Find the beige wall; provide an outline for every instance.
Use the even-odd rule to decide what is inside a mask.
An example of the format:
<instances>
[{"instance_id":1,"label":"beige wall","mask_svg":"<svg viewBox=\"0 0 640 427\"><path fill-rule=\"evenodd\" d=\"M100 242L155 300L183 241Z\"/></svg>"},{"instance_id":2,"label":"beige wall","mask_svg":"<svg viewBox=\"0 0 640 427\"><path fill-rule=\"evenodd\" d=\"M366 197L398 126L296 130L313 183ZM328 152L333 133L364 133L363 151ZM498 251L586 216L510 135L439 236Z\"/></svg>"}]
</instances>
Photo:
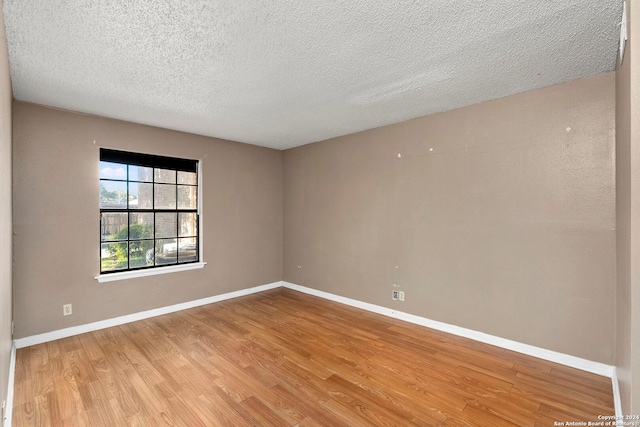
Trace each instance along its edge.
<instances>
[{"instance_id":1,"label":"beige wall","mask_svg":"<svg viewBox=\"0 0 640 427\"><path fill-rule=\"evenodd\" d=\"M0 388L0 403L6 400L8 383L9 365L12 342L11 333L12 299L12 218L11 171L12 160L11 147L11 111L12 93L9 72L6 38L2 8L0 6L0 237Z\"/></svg>"},{"instance_id":2,"label":"beige wall","mask_svg":"<svg viewBox=\"0 0 640 427\"><path fill-rule=\"evenodd\" d=\"M639 411L638 394L631 391L632 374L640 374L631 359L640 360L640 338L632 346L632 317L640 325L637 285L631 286L631 241L640 246L640 238L624 240L625 230L631 230L632 194L630 175L640 170L640 156L618 171L618 206L614 197L614 121L629 123L633 108L619 96L614 116L614 79L617 93L629 93L630 78L622 72L606 74L280 152L273 150L17 102L13 106L14 146L14 301L17 338L96 321L273 282L280 279L572 355L621 366L624 409ZM97 171L99 147L195 158L203 161L203 192L204 269L98 285L98 194ZM11 259L6 255L0 261L2 288L0 379L5 395L10 341ZM0 53L0 81L4 82L0 127L1 174L11 175L11 98L5 51ZM0 181L0 226L6 236L11 230L10 178ZM618 157L631 148L631 125L617 135ZM390 301L394 282L407 294L406 302ZM616 291L616 208L618 213L618 274L623 273ZM74 315L62 317L62 304L74 303Z\"/></svg>"},{"instance_id":3,"label":"beige wall","mask_svg":"<svg viewBox=\"0 0 640 427\"><path fill-rule=\"evenodd\" d=\"M636 2L627 3L629 33L626 52L623 64L616 70L616 195L617 249L617 280L616 359L623 412L627 414L640 414L640 226L640 151L640 85L638 81L640 77L640 50L635 49L633 44L636 38L640 38L640 24L636 16L640 16L640 5Z\"/></svg>"},{"instance_id":4,"label":"beige wall","mask_svg":"<svg viewBox=\"0 0 640 427\"><path fill-rule=\"evenodd\" d=\"M274 150L49 108L15 101L13 114L14 135L14 292L15 334L17 338L211 296L281 280L282 252L282 153ZM203 269L100 284L94 278L99 272L98 164L100 147L201 160L203 201L202 222L204 261L208 263ZM73 315L62 317L62 305L73 303Z\"/></svg>"},{"instance_id":5,"label":"beige wall","mask_svg":"<svg viewBox=\"0 0 640 427\"><path fill-rule=\"evenodd\" d=\"M610 73L288 150L284 154L284 280L294 283L556 351L610 364L614 363L615 304L614 75ZM394 283L407 293L405 303L390 300Z\"/></svg>"}]
</instances>

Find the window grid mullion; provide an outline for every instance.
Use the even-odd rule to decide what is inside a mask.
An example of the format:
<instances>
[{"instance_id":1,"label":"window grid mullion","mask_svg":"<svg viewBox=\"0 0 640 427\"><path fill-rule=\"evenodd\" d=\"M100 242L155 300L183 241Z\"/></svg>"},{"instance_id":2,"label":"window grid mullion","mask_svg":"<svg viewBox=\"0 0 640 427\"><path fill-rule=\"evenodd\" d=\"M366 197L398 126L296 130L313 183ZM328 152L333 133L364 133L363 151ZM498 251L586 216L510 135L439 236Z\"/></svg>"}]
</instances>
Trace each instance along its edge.
<instances>
[{"instance_id":1,"label":"window grid mullion","mask_svg":"<svg viewBox=\"0 0 640 427\"><path fill-rule=\"evenodd\" d=\"M129 270L131 269L130 250L130 236L131 230L130 217L130 211L129 213L130 207L129 203L130 197L130 188L129 173L130 165L127 165L126 169L127 171L127 177L126 186L127 184L126 200L127 214L126 212L127 222L127 249L126 247L127 255L127 269Z\"/></svg>"},{"instance_id":2,"label":"window grid mullion","mask_svg":"<svg viewBox=\"0 0 640 427\"><path fill-rule=\"evenodd\" d=\"M180 219L178 207L178 187L177 170L176 172L176 182L174 187L175 191L175 198L176 220L176 264L179 264L180 255L179 244L179 239Z\"/></svg>"},{"instance_id":3,"label":"window grid mullion","mask_svg":"<svg viewBox=\"0 0 640 427\"><path fill-rule=\"evenodd\" d=\"M157 261L155 256L156 252L157 242L156 238L157 222L157 217L158 211L156 210L155 189L155 168L152 168L152 175L151 179L152 183L152 204L154 216L154 223L153 246L153 251L154 255L153 260L153 267L157 266Z\"/></svg>"}]
</instances>

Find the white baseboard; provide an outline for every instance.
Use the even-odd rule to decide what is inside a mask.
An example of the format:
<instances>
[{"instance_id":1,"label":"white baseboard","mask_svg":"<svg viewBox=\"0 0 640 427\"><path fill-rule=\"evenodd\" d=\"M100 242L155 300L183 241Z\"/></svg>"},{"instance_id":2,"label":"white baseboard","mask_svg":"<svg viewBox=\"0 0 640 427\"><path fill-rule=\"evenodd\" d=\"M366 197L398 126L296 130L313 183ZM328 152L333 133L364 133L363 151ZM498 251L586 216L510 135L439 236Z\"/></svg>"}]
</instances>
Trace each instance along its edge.
<instances>
[{"instance_id":1,"label":"white baseboard","mask_svg":"<svg viewBox=\"0 0 640 427\"><path fill-rule=\"evenodd\" d=\"M615 414L618 420L622 420L623 418L621 399L618 379L617 374L617 368L614 367L612 378L612 384L614 403Z\"/></svg>"},{"instance_id":2,"label":"white baseboard","mask_svg":"<svg viewBox=\"0 0 640 427\"><path fill-rule=\"evenodd\" d=\"M471 339L560 364L599 375L611 378L615 413L618 417L622 417L621 399L618 380L615 366L592 361L574 356L545 349L511 340L441 322L376 305L348 298L283 281L282 283L284 287L326 299L408 322L455 335Z\"/></svg>"},{"instance_id":3,"label":"white baseboard","mask_svg":"<svg viewBox=\"0 0 640 427\"><path fill-rule=\"evenodd\" d=\"M306 287L287 282L283 282L284 287L369 311L433 329L485 343L535 357L611 378L614 374L614 366L577 357L510 340L465 328L406 313L388 308L352 299Z\"/></svg>"},{"instance_id":4,"label":"white baseboard","mask_svg":"<svg viewBox=\"0 0 640 427\"><path fill-rule=\"evenodd\" d=\"M145 311L122 316L105 320L49 332L17 339L14 340L16 348L21 348L98 330L128 323L170 313L217 302L268 290L281 287L283 282L275 282L273 283L259 286L187 302Z\"/></svg>"},{"instance_id":5,"label":"white baseboard","mask_svg":"<svg viewBox=\"0 0 640 427\"><path fill-rule=\"evenodd\" d=\"M8 380L8 387L6 401L6 406L4 414L3 425L5 427L11 427L12 423L12 412L13 406L14 386L15 373L16 355L16 347L15 342L12 345L10 359L9 371Z\"/></svg>"},{"instance_id":6,"label":"white baseboard","mask_svg":"<svg viewBox=\"0 0 640 427\"><path fill-rule=\"evenodd\" d=\"M9 427L11 423L14 373L15 369L15 349L25 347L132 322L187 309L281 287L287 288L379 314L455 335L467 338L535 357L603 376L611 378L616 415L622 415L618 381L615 367L613 366L534 346L418 316L392 309L348 298L287 282L282 281L192 301L105 320L49 332L14 340L12 351L7 404L8 423L5 417L5 427Z\"/></svg>"}]
</instances>

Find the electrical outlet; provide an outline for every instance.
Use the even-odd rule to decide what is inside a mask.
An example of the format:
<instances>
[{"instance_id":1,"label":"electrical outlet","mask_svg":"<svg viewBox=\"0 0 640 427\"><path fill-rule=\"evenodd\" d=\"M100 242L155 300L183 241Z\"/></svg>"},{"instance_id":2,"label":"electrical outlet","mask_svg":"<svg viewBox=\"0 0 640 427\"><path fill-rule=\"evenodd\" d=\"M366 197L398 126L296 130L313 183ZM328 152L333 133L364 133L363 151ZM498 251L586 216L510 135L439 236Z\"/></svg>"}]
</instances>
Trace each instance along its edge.
<instances>
[{"instance_id":1,"label":"electrical outlet","mask_svg":"<svg viewBox=\"0 0 640 427\"><path fill-rule=\"evenodd\" d=\"M398 300L399 296L399 291L397 290L393 290L392 293L392 300Z\"/></svg>"},{"instance_id":2,"label":"electrical outlet","mask_svg":"<svg viewBox=\"0 0 640 427\"><path fill-rule=\"evenodd\" d=\"M398 299L401 301L405 301L405 292L403 291L399 291L398 295Z\"/></svg>"},{"instance_id":3,"label":"electrical outlet","mask_svg":"<svg viewBox=\"0 0 640 427\"><path fill-rule=\"evenodd\" d=\"M64 316L71 315L72 313L72 304L66 304L64 305L63 306L63 314Z\"/></svg>"}]
</instances>

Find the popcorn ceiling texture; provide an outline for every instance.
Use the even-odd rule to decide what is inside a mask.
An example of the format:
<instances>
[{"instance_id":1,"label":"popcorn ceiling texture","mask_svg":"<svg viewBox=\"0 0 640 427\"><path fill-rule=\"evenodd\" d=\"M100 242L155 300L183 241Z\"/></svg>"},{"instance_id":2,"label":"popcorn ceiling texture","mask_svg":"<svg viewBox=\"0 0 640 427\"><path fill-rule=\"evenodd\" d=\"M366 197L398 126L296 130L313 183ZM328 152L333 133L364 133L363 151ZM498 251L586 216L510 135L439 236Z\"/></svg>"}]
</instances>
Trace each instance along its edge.
<instances>
[{"instance_id":1,"label":"popcorn ceiling texture","mask_svg":"<svg viewBox=\"0 0 640 427\"><path fill-rule=\"evenodd\" d=\"M614 70L622 0L506 1L452 0L408 1L371 0L239 1L184 0L142 1L116 0L3 0L14 97L19 100L231 140L283 149Z\"/></svg>"}]
</instances>

